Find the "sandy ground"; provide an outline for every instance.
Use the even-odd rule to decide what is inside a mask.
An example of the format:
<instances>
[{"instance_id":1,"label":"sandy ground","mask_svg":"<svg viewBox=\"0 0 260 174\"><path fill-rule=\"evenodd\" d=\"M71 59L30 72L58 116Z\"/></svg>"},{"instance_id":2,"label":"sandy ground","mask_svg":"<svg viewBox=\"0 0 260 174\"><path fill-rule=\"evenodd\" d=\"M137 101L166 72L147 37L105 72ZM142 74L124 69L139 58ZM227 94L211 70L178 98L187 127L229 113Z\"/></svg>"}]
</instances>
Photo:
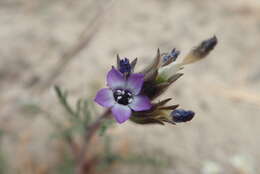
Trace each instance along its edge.
<instances>
[{"instance_id":1,"label":"sandy ground","mask_svg":"<svg viewBox=\"0 0 260 174\"><path fill-rule=\"evenodd\" d=\"M36 1L0 0L0 96L0 127L9 133L4 138L1 145L11 162L11 170L21 174L40 173L45 173L57 158L56 152L47 139L52 128L43 117L29 116L21 110L21 104L36 102L55 116L60 117L61 109L50 85L43 89L47 79L59 63L62 55L77 43L81 32L85 30L93 35L90 43L70 60L61 74L55 79L55 83L62 86L70 91L72 100L78 97L92 97L99 88L105 85L105 74L115 62L116 53L131 59L139 57L138 70L152 60L157 48L167 51L175 47L182 51L181 57L187 53L190 49L201 41L215 34L219 38L219 43L214 51L207 59L194 65L188 66L182 71L186 74L163 96L171 97L184 108L196 110L196 118L191 122L174 126L141 126L128 122L113 129L114 134L113 141L115 147L120 146L127 141L129 150L135 152L145 151L152 154L157 151L172 159L170 165L160 170L161 173L170 174L218 173L251 174L259 173L260 153L259 149L260 97L260 60L260 0L220 0L216 1L204 0L143 0L115 1L111 4L100 1L79 0L75 1L63 0L52 1L48 0ZM111 173L129 174L134 173L159 173L151 167L119 166L112 169ZM100 16L97 21L91 22L95 16ZM34 167L38 169L29 170Z\"/></svg>"}]
</instances>

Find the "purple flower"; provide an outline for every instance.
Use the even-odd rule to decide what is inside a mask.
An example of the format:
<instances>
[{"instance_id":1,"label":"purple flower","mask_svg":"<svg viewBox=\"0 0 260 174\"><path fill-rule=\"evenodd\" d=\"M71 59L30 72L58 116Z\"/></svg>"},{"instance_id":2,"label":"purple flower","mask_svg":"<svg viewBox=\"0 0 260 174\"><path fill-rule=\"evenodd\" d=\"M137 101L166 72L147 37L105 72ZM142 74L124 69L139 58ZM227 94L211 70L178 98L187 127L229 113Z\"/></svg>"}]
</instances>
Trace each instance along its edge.
<instances>
[{"instance_id":1,"label":"purple flower","mask_svg":"<svg viewBox=\"0 0 260 174\"><path fill-rule=\"evenodd\" d=\"M104 88L99 90L95 98L95 102L101 105L101 106L111 108L112 113L118 123L122 123L129 119L133 111L142 111L149 110L152 106L148 97L146 96L140 95L144 80L144 75L138 73L132 74L127 78L124 77L122 73L118 71L114 67L108 72L107 77L107 84L109 88Z\"/></svg>"}]
</instances>

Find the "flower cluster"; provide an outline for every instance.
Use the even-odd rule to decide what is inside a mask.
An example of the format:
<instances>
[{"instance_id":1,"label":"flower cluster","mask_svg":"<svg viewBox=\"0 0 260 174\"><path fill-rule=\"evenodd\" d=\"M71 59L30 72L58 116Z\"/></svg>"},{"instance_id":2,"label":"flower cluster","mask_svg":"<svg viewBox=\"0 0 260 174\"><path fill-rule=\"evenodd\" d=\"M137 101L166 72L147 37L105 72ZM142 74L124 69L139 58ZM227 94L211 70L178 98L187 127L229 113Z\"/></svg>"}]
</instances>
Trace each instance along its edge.
<instances>
[{"instance_id":1,"label":"flower cluster","mask_svg":"<svg viewBox=\"0 0 260 174\"><path fill-rule=\"evenodd\" d=\"M122 123L129 119L135 123L144 124L156 123L163 124L166 122L174 124L189 121L194 117L195 112L176 108L180 105L166 105L172 98L168 98L158 102L152 102L160 95L167 90L169 86L184 74L179 72L185 65L196 62L207 56L217 43L217 38L215 37L205 40L192 50L189 53L182 61L178 61L179 51L174 48L171 52L161 54L158 48L157 54L152 64L137 74L133 71L137 62L137 58L130 63L127 58L121 59L118 54L117 59L117 66L112 68L107 75L107 84L108 88L99 89L94 101L104 107L110 108L114 117L118 123Z\"/></svg>"}]
</instances>

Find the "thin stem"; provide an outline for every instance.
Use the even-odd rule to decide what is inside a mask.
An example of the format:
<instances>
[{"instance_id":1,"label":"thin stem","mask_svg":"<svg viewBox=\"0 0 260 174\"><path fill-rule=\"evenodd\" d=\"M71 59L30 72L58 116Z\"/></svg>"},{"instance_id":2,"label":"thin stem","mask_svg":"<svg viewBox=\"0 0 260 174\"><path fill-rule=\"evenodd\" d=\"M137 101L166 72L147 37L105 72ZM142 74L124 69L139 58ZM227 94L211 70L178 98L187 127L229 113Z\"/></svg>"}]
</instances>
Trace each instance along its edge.
<instances>
[{"instance_id":1,"label":"thin stem","mask_svg":"<svg viewBox=\"0 0 260 174\"><path fill-rule=\"evenodd\" d=\"M95 134L102 124L103 120L109 118L109 116L111 112L108 108L107 110L103 112L104 113L100 115L95 122L88 127L86 127L86 131L85 136L84 143L81 148L81 150L79 154L78 161L78 165L75 172L77 174L83 174L84 172L84 167L86 163L85 159L85 155L88 149L88 145L90 142L92 138Z\"/></svg>"}]
</instances>

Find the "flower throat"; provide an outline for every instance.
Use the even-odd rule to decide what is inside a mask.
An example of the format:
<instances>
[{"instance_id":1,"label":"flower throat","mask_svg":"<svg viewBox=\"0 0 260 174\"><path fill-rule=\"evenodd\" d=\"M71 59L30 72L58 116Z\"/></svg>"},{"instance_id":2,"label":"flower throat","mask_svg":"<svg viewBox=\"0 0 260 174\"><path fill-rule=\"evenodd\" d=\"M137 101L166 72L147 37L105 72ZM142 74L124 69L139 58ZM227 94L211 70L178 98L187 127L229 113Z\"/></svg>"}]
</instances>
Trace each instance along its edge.
<instances>
[{"instance_id":1,"label":"flower throat","mask_svg":"<svg viewBox=\"0 0 260 174\"><path fill-rule=\"evenodd\" d=\"M116 91L115 89L114 95L113 93L115 101L120 104L125 105L127 105L131 103L133 99L132 94L132 93L127 90L117 89Z\"/></svg>"}]
</instances>

